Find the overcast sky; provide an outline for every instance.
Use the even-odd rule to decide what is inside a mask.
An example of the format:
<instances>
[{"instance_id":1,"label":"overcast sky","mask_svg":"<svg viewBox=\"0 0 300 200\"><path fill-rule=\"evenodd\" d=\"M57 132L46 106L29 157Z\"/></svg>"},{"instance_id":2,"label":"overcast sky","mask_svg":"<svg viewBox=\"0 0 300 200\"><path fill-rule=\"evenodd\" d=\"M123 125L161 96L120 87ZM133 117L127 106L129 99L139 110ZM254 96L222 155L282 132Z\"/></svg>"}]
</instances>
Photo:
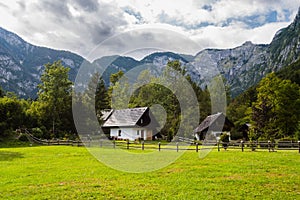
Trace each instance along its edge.
<instances>
[{"instance_id":1,"label":"overcast sky","mask_svg":"<svg viewBox=\"0 0 300 200\"><path fill-rule=\"evenodd\" d=\"M290 24L293 20L300 5L299 0L259 0L253 1L245 0L124 0L24 0L0 0L0 26L17 34L30 43L41 46L45 46L57 49L69 50L88 58L91 51L102 42L109 39L111 45L113 36L137 29L144 30L142 39L137 36L124 39L133 43L139 43L138 47L141 48L145 35L158 43L162 42L161 47L165 46L173 40L175 44L178 39L174 35L168 40L158 37L149 37L154 29L169 30L180 34L194 41L198 46L197 51L207 48L232 48L240 45L247 41L255 43L270 43L276 31ZM120 43L116 42L113 48L123 51L129 50ZM182 41L175 45L185 46ZM180 48L172 48L176 51L180 51Z\"/></svg>"}]
</instances>

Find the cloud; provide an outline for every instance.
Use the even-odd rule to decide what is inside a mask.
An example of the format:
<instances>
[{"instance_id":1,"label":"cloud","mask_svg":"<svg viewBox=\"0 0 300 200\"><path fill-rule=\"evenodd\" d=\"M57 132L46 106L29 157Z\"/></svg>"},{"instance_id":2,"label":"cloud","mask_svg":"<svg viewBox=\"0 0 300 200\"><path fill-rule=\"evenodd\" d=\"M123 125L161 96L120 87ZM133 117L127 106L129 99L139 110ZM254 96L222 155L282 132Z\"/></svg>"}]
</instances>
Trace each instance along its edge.
<instances>
[{"instance_id":1,"label":"cloud","mask_svg":"<svg viewBox=\"0 0 300 200\"><path fill-rule=\"evenodd\" d=\"M8 9L7 8L9 7L5 4L0 2L0 7Z\"/></svg>"},{"instance_id":2,"label":"cloud","mask_svg":"<svg viewBox=\"0 0 300 200\"><path fill-rule=\"evenodd\" d=\"M245 24L239 23L234 24L230 26L224 27L209 26L196 31L191 32L191 38L199 43L203 44L206 48L216 48L220 49L229 48L233 48L238 46L242 44L246 41L250 41L257 44L267 44L271 42L273 37L278 30L289 25L286 21L281 23L272 23L261 26L253 29L249 29Z\"/></svg>"},{"instance_id":3,"label":"cloud","mask_svg":"<svg viewBox=\"0 0 300 200\"><path fill-rule=\"evenodd\" d=\"M25 1L15 0L0 3L0 10L2 17L0 21L0 26L17 33L26 40L34 44L59 49L71 50L84 56L88 57L90 51L100 43L115 35L131 30L146 28L149 32L147 37L140 36L127 38L126 45L131 39L131 43L143 43L143 38L151 38L157 42L163 42L168 49L168 45L156 34L151 33L149 27L166 29L180 33L198 42L199 50L210 47L221 48L234 47L250 40L255 43L269 43L277 30L289 24L295 16L299 6L299 0L259 0L255 1L249 0L242 1L230 0L188 0L184 1L176 0L82 0L67 0L63 1L53 0L29 0ZM116 45L112 45L112 52L124 46L124 42L116 41Z\"/></svg>"},{"instance_id":4,"label":"cloud","mask_svg":"<svg viewBox=\"0 0 300 200\"><path fill-rule=\"evenodd\" d=\"M92 12L96 12L98 10L99 6L98 1L96 0L75 0L75 2L78 6L85 11Z\"/></svg>"},{"instance_id":5,"label":"cloud","mask_svg":"<svg viewBox=\"0 0 300 200\"><path fill-rule=\"evenodd\" d=\"M33 1L22 2L19 6L11 5L10 8L14 14L5 13L12 18L9 30L13 30L27 40L38 45L51 47L57 49L64 49L79 53L84 56L99 43L116 33L121 32L128 23L124 18L124 14L121 9L114 5L103 3L99 3L95 0L79 0L55 1L51 0Z\"/></svg>"},{"instance_id":6,"label":"cloud","mask_svg":"<svg viewBox=\"0 0 300 200\"><path fill-rule=\"evenodd\" d=\"M201 47L194 41L185 35L180 33L177 31L172 31L164 26L145 25L143 28L135 29L121 33L113 37L106 40L94 49L92 53L88 57L89 60L94 60L105 55L117 55L134 56L138 59L144 57L137 52L145 52L149 53L155 51L160 51L169 52L167 51L178 52L193 55L197 53Z\"/></svg>"}]
</instances>

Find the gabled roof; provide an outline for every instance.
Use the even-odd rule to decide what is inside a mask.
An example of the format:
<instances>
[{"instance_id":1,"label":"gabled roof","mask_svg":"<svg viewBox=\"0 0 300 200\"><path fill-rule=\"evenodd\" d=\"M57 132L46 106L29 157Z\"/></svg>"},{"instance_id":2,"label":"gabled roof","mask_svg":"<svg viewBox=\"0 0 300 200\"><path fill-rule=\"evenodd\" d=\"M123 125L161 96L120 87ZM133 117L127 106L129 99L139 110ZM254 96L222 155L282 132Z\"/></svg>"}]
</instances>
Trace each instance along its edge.
<instances>
[{"instance_id":1,"label":"gabled roof","mask_svg":"<svg viewBox=\"0 0 300 200\"><path fill-rule=\"evenodd\" d=\"M107 120L113 112L113 109L107 109L109 110L105 110L101 111L102 117L101 115L101 119L104 121L108 121Z\"/></svg>"},{"instance_id":2,"label":"gabled roof","mask_svg":"<svg viewBox=\"0 0 300 200\"><path fill-rule=\"evenodd\" d=\"M102 127L127 127L136 126L141 117L143 116L146 111L148 111L148 107L142 107L138 108L133 108L118 110L113 110L113 111L105 122Z\"/></svg>"},{"instance_id":3,"label":"gabled roof","mask_svg":"<svg viewBox=\"0 0 300 200\"><path fill-rule=\"evenodd\" d=\"M223 127L224 124L224 126L228 124L228 125L233 127L234 126L227 118L223 113L218 113L216 114L210 115L205 118L206 119L201 122L201 124L193 131L198 133L201 132L208 130L209 128L217 130L222 131Z\"/></svg>"}]
</instances>

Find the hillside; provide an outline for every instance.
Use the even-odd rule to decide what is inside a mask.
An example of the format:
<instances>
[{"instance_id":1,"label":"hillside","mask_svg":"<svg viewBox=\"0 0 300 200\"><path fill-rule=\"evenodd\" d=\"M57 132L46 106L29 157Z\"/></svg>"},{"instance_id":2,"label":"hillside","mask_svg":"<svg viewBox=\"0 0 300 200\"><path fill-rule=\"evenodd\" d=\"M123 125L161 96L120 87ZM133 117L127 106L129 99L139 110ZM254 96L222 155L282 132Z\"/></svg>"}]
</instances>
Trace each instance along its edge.
<instances>
[{"instance_id":1,"label":"hillside","mask_svg":"<svg viewBox=\"0 0 300 200\"><path fill-rule=\"evenodd\" d=\"M216 75L218 70L226 79L227 84L231 89L232 96L237 96L250 87L257 84L267 74L273 71L278 71L283 67L291 64L300 58L300 10L299 11L293 22L287 27L278 31L270 44L254 44L249 41L238 47L231 49L208 49L201 51L195 55L183 55L171 52L154 53L139 61L132 58L119 56L110 56L99 58L92 63L93 67L108 66L107 70L103 73L106 84L108 84L110 74L121 70L126 72L140 65L147 64L151 64L155 66L158 71L170 60L180 60L182 64L186 66L188 72L194 81L204 86L212 76ZM78 70L82 62L90 63L80 56L71 52L55 50L47 48L34 46L25 41L17 35L0 27L0 84L5 90L14 92L21 97L27 97L35 98L40 76L43 71L43 64L57 60L62 60L64 65L71 68L70 73L71 80L74 81Z\"/></svg>"},{"instance_id":2,"label":"hillside","mask_svg":"<svg viewBox=\"0 0 300 200\"><path fill-rule=\"evenodd\" d=\"M31 98L36 98L37 86L40 82L40 76L44 69L43 65L47 63L51 63L57 60L62 60L64 65L71 68L70 72L70 76L73 81L76 76L79 67L84 59L80 56L70 52L64 51L60 51L42 47L35 46L25 41L17 35L6 30L0 27L0 84L5 90L15 92L18 96L22 97Z\"/></svg>"}]
</instances>

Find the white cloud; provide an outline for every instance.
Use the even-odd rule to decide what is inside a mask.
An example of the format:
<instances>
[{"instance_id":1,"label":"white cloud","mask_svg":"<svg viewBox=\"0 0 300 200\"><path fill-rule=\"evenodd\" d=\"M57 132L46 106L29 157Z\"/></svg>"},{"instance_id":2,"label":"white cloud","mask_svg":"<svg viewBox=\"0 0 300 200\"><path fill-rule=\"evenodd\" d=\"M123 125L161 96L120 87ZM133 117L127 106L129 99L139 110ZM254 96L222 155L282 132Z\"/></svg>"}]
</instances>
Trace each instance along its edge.
<instances>
[{"instance_id":1,"label":"white cloud","mask_svg":"<svg viewBox=\"0 0 300 200\"><path fill-rule=\"evenodd\" d=\"M252 29L248 29L245 25L241 24L236 24L231 26L225 27L220 27L212 26L206 27L196 31L191 32L191 38L199 43L203 43L203 48L222 48L220 49L229 48L233 48L238 46L242 44L246 41L250 41L257 44L265 44L270 43L273 37L277 31L283 27L287 27L289 23L273 23L267 24L263 26Z\"/></svg>"},{"instance_id":2,"label":"white cloud","mask_svg":"<svg viewBox=\"0 0 300 200\"><path fill-rule=\"evenodd\" d=\"M0 19L0 26L16 33L33 44L59 49L71 50L84 56L88 56L89 51L106 39L116 34L137 28L162 27L166 29L178 32L198 42L200 50L207 47L222 48L234 47L250 40L255 43L269 43L277 30L288 25L294 18L299 6L299 0L259 0L255 1L249 0L242 1L234 0L188 0L184 1L178 0L86 0L68 0L64 1L52 0L32 0L22 1L14 0L0 3L0 11L2 16ZM270 22L270 16L274 18L274 14L277 20ZM151 29L147 29L150 35L151 35Z\"/></svg>"}]
</instances>

